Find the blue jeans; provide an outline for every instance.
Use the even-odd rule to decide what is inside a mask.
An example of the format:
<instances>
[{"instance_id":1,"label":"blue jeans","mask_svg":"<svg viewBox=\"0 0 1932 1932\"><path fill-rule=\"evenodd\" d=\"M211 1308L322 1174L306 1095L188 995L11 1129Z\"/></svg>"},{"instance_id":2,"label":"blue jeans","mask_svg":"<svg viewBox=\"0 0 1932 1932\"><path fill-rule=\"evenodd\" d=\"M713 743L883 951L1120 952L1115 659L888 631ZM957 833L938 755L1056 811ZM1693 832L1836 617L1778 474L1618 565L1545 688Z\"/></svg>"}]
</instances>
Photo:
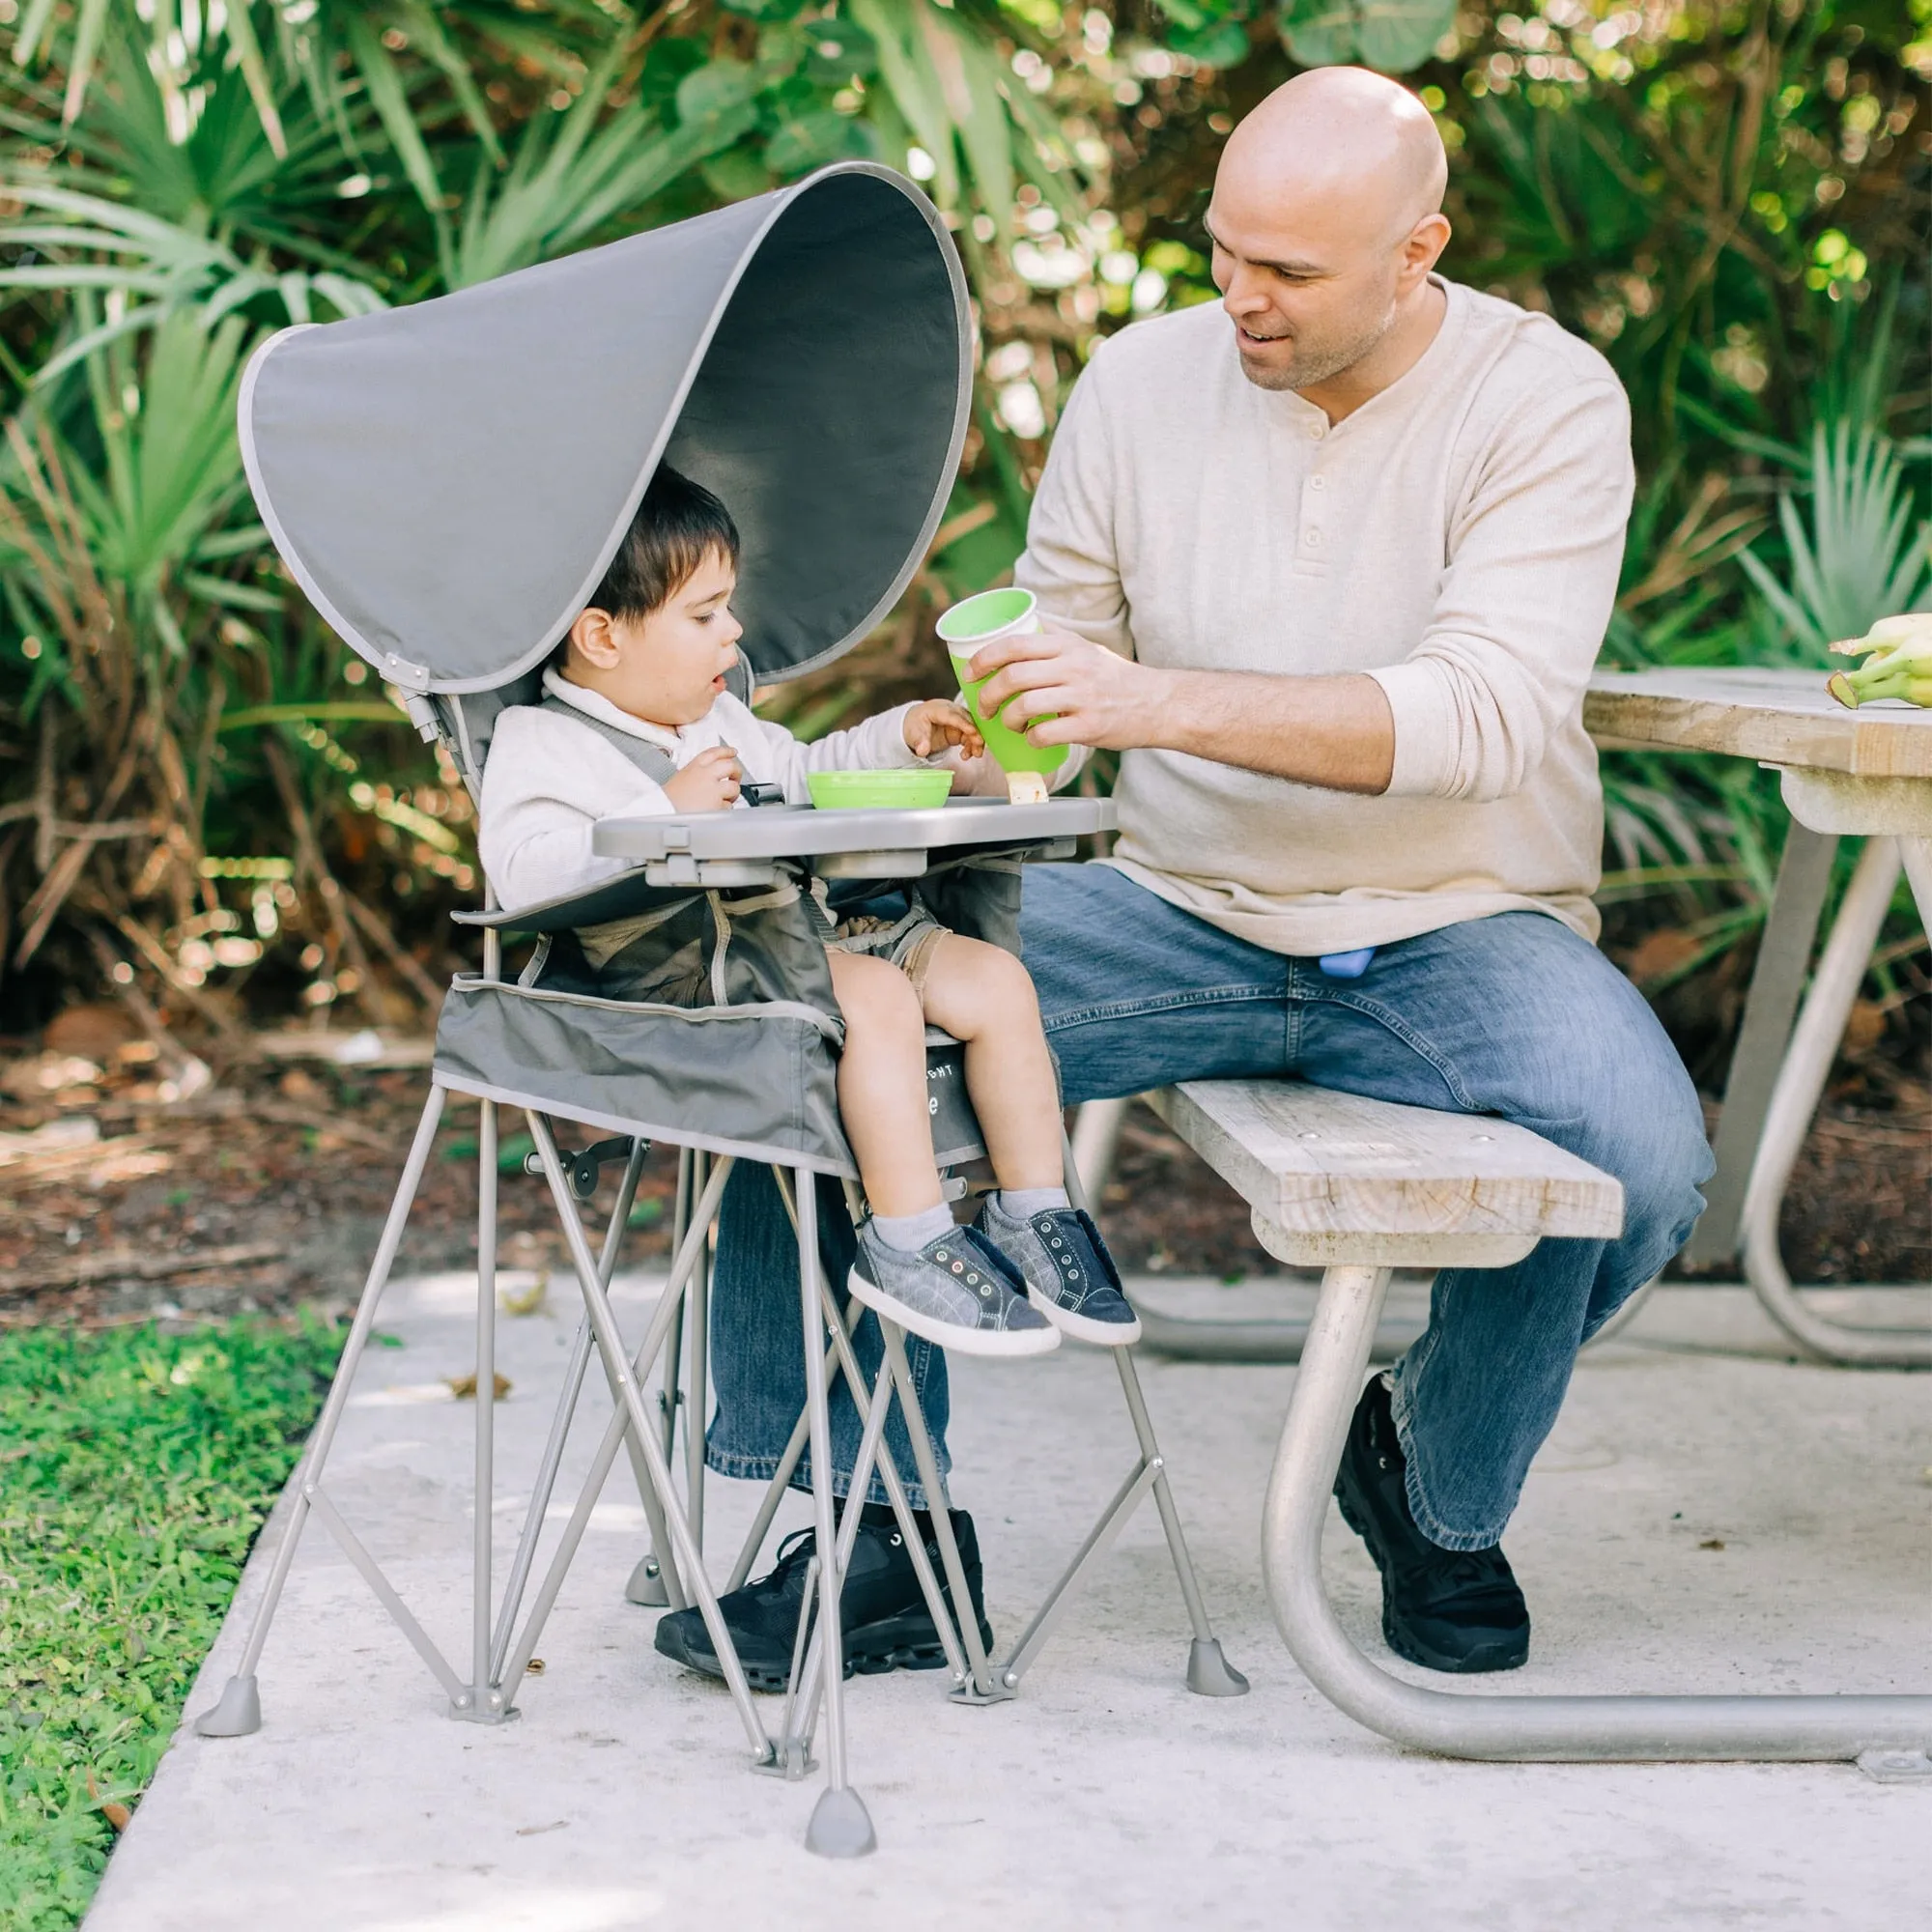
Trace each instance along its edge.
<instances>
[{"instance_id":1,"label":"blue jeans","mask_svg":"<svg viewBox=\"0 0 1932 1932\"><path fill-rule=\"evenodd\" d=\"M1068 1104L1147 1091L1183 1079L1286 1077L1390 1101L1513 1120L1619 1179L1626 1192L1625 1233L1615 1240L1548 1239L1511 1268L1445 1270L1436 1277L1428 1329L1396 1366L1394 1406L1414 1518L1431 1540L1448 1548L1484 1548L1500 1539L1533 1456L1555 1421L1578 1349L1689 1237L1713 1165L1692 1083L1646 1003L1600 952L1551 917L1505 913L1382 947L1358 980L1328 980L1311 959L1284 957L1219 931L1101 865L1029 867L1022 936ZM710 1441L711 1465L736 1475L770 1475L803 1403L794 1252L769 1179L748 1176L727 1194L714 1289L714 1374L719 1405ZM915 1360L935 1436L944 1439L944 1362L921 1348ZM849 1470L859 1437L856 1415L842 1399L834 1409L836 1459ZM831 1213L822 1246L842 1282L852 1241L841 1211Z\"/></svg>"}]
</instances>

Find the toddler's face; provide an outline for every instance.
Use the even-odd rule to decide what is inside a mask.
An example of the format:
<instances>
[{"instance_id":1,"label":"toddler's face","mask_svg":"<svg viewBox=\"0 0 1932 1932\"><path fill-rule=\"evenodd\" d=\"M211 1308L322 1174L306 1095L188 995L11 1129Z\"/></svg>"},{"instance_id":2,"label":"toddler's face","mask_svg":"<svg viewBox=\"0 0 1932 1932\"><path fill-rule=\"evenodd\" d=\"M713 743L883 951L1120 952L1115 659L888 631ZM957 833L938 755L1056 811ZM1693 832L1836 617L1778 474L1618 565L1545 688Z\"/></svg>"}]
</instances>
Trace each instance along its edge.
<instances>
[{"instance_id":1,"label":"toddler's face","mask_svg":"<svg viewBox=\"0 0 1932 1932\"><path fill-rule=\"evenodd\" d=\"M736 572L723 552L712 551L668 602L641 619L611 617L608 634L616 661L600 668L599 687L619 707L649 722L668 726L690 724L704 717L725 686L724 674L738 659L736 643L744 629L728 609Z\"/></svg>"}]
</instances>

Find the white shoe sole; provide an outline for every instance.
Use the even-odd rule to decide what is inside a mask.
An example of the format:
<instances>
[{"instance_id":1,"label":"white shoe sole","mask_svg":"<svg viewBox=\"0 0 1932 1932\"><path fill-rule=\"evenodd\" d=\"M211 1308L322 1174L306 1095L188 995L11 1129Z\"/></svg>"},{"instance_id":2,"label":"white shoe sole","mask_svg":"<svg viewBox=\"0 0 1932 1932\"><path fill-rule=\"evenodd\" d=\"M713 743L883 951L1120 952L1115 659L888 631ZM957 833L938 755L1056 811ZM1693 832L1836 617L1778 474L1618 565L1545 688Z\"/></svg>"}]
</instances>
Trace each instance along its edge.
<instances>
[{"instance_id":1,"label":"white shoe sole","mask_svg":"<svg viewBox=\"0 0 1932 1932\"><path fill-rule=\"evenodd\" d=\"M1128 1324L1105 1322L1063 1309L1048 1296L1029 1284L1028 1296L1030 1303L1071 1339L1105 1348L1129 1347L1140 1340L1142 1330L1138 1316Z\"/></svg>"},{"instance_id":2,"label":"white shoe sole","mask_svg":"<svg viewBox=\"0 0 1932 1932\"><path fill-rule=\"evenodd\" d=\"M1062 1332L1057 1326L1014 1331L969 1329L937 1321L898 1301L854 1267L848 1276L848 1290L855 1298L902 1328L947 1350L977 1356L1008 1358L1040 1355L1058 1347Z\"/></svg>"}]
</instances>

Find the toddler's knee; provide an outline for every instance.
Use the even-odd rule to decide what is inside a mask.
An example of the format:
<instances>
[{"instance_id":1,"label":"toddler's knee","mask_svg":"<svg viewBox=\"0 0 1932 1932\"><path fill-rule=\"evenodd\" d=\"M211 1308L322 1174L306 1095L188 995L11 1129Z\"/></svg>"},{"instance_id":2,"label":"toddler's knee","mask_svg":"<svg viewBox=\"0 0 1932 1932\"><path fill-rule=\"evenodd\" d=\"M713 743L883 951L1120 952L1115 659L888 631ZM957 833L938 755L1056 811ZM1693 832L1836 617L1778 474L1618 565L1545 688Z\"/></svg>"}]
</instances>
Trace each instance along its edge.
<instances>
[{"instance_id":1,"label":"toddler's knee","mask_svg":"<svg viewBox=\"0 0 1932 1932\"><path fill-rule=\"evenodd\" d=\"M973 950L969 962L973 976L988 1004L1005 1016L1037 1011L1037 994L1033 980L1020 959L1004 949L981 941L965 941Z\"/></svg>"},{"instance_id":2,"label":"toddler's knee","mask_svg":"<svg viewBox=\"0 0 1932 1932\"><path fill-rule=\"evenodd\" d=\"M918 995L903 972L885 959L864 954L837 954L834 975L835 990L849 1022L856 1018L863 1024L899 1029L923 1029L923 1017Z\"/></svg>"}]
</instances>

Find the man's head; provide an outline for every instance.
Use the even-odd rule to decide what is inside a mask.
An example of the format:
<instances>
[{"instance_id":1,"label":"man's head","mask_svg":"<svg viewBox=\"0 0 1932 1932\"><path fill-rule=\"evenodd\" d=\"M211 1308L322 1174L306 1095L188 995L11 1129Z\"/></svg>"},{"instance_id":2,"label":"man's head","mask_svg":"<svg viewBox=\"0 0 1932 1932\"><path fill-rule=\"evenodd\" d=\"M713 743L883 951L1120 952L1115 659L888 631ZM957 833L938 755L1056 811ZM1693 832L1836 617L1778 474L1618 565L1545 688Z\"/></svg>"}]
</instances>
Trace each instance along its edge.
<instances>
[{"instance_id":1,"label":"man's head","mask_svg":"<svg viewBox=\"0 0 1932 1932\"><path fill-rule=\"evenodd\" d=\"M1303 72L1275 91L1236 128L1222 154L1208 220L1216 284L1235 325L1243 372L1266 389L1307 389L1327 381L1369 355L1392 327L1405 301L1415 298L1447 240L1450 226L1439 211L1446 181L1446 156L1433 120L1417 98L1393 82L1361 69L1330 68Z\"/></svg>"},{"instance_id":2,"label":"man's head","mask_svg":"<svg viewBox=\"0 0 1932 1932\"><path fill-rule=\"evenodd\" d=\"M665 465L654 475L635 518L588 606L573 623L559 656L564 677L596 692L634 716L670 727L695 723L709 711L737 657L736 642L743 629L727 606L735 584L741 539L730 516L717 497Z\"/></svg>"}]
</instances>

